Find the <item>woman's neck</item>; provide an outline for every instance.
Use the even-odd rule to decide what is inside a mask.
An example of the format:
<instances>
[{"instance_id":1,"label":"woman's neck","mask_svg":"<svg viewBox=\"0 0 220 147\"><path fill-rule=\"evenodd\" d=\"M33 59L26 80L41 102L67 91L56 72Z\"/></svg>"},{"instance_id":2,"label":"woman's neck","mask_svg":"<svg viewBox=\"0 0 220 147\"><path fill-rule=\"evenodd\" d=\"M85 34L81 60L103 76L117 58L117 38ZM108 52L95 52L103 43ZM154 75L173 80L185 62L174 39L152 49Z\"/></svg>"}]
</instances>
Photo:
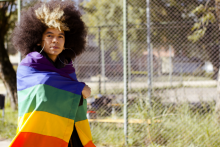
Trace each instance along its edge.
<instances>
[{"instance_id":1,"label":"woman's neck","mask_svg":"<svg viewBox=\"0 0 220 147\"><path fill-rule=\"evenodd\" d=\"M54 63L56 61L57 57L58 56L54 55L47 54L47 55Z\"/></svg>"}]
</instances>

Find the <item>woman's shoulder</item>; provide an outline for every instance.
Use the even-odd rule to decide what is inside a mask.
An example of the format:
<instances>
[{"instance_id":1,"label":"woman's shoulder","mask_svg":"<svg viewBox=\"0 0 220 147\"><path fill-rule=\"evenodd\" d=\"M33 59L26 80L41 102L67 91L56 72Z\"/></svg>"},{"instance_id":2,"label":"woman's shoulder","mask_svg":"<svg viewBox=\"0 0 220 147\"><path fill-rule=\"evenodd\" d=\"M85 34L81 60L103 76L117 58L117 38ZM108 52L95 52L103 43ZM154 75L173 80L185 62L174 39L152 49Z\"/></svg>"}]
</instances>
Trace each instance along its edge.
<instances>
[{"instance_id":1,"label":"woman's shoulder","mask_svg":"<svg viewBox=\"0 0 220 147\"><path fill-rule=\"evenodd\" d=\"M31 52L26 55L22 60L20 64L22 65L23 64L31 64L35 63L44 64L48 64L49 60L48 62L47 59L42 55L36 51L32 52Z\"/></svg>"}]
</instances>

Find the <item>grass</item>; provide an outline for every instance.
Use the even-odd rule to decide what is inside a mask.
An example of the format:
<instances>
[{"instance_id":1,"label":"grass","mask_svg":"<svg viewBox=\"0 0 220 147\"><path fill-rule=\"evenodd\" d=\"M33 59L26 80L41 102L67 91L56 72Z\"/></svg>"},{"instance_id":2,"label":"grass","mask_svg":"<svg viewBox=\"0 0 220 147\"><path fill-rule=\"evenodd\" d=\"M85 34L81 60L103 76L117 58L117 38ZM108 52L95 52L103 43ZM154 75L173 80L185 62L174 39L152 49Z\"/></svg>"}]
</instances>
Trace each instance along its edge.
<instances>
[{"instance_id":1,"label":"grass","mask_svg":"<svg viewBox=\"0 0 220 147\"><path fill-rule=\"evenodd\" d=\"M13 139L15 137L17 126L17 121L18 115L17 111L13 111L9 106L10 105L6 105L5 112L4 120L2 120L2 110L0 110L1 114L0 115L0 140L3 139Z\"/></svg>"},{"instance_id":2,"label":"grass","mask_svg":"<svg viewBox=\"0 0 220 147\"><path fill-rule=\"evenodd\" d=\"M219 138L220 134L220 124L217 119L214 109L215 105L210 103L210 108L209 112L201 113L195 109L192 110L186 102L182 104L177 106L164 106L160 103L159 99L152 103L151 110L146 100L141 98L135 100L128 108L128 114L129 119L150 119L152 123L150 125L146 122L139 124L128 124L128 146L139 147L145 146L152 147L220 147L220 142ZM108 147L123 147L125 143L124 136L124 131L123 124L109 123L99 123L95 122L90 124L94 143L99 147L103 146ZM7 105L5 113L5 122L0 121L0 138L11 139L15 136L17 124L17 112L10 109L8 105ZM122 118L121 114L117 113L117 118ZM154 122L154 120L160 120L160 122Z\"/></svg>"},{"instance_id":3,"label":"grass","mask_svg":"<svg viewBox=\"0 0 220 147\"><path fill-rule=\"evenodd\" d=\"M220 125L216 118L217 118L214 111L213 112L214 106L213 104L209 112L201 114L199 110L197 111L191 109L188 104L183 104L176 107L165 107L161 110L160 104L158 105L154 105L152 109L150 110L148 105L141 102L137 102L128 108L131 115L129 115L129 119L135 118L144 119L150 119L152 123L150 125L146 122L142 124L128 124L128 146L134 146L141 147L139 146L158 147L220 147L220 142L219 138L220 134ZM124 145L123 124L97 123L91 123L94 142L100 146L108 146L106 147L114 146L123 147ZM160 122L154 122L154 120L160 120Z\"/></svg>"}]
</instances>

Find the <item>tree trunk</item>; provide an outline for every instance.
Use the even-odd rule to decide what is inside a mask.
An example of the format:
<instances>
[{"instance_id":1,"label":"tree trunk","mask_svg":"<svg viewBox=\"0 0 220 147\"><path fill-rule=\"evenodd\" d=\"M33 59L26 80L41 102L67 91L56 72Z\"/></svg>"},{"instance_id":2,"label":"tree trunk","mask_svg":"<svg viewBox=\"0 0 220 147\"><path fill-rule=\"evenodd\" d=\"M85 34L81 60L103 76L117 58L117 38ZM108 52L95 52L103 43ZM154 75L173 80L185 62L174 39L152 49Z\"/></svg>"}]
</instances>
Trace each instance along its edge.
<instances>
[{"instance_id":1,"label":"tree trunk","mask_svg":"<svg viewBox=\"0 0 220 147\"><path fill-rule=\"evenodd\" d=\"M4 45L4 36L0 36L0 77L2 80L4 84L7 91L8 97L10 98L11 106L14 109L12 110L17 110L17 92L16 77L16 73L9 59L9 57Z\"/></svg>"}]
</instances>

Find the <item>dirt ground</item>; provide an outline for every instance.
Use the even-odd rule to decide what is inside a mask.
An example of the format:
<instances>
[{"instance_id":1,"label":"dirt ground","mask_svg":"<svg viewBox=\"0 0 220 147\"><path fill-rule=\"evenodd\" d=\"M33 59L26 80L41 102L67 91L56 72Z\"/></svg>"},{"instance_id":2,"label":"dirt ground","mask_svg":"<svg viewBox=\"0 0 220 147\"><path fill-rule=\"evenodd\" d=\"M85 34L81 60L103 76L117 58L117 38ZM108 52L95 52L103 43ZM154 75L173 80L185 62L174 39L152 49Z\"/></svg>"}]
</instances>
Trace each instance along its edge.
<instances>
[{"instance_id":1,"label":"dirt ground","mask_svg":"<svg viewBox=\"0 0 220 147\"><path fill-rule=\"evenodd\" d=\"M0 147L8 147L9 146L11 141L9 140L0 140Z\"/></svg>"}]
</instances>

